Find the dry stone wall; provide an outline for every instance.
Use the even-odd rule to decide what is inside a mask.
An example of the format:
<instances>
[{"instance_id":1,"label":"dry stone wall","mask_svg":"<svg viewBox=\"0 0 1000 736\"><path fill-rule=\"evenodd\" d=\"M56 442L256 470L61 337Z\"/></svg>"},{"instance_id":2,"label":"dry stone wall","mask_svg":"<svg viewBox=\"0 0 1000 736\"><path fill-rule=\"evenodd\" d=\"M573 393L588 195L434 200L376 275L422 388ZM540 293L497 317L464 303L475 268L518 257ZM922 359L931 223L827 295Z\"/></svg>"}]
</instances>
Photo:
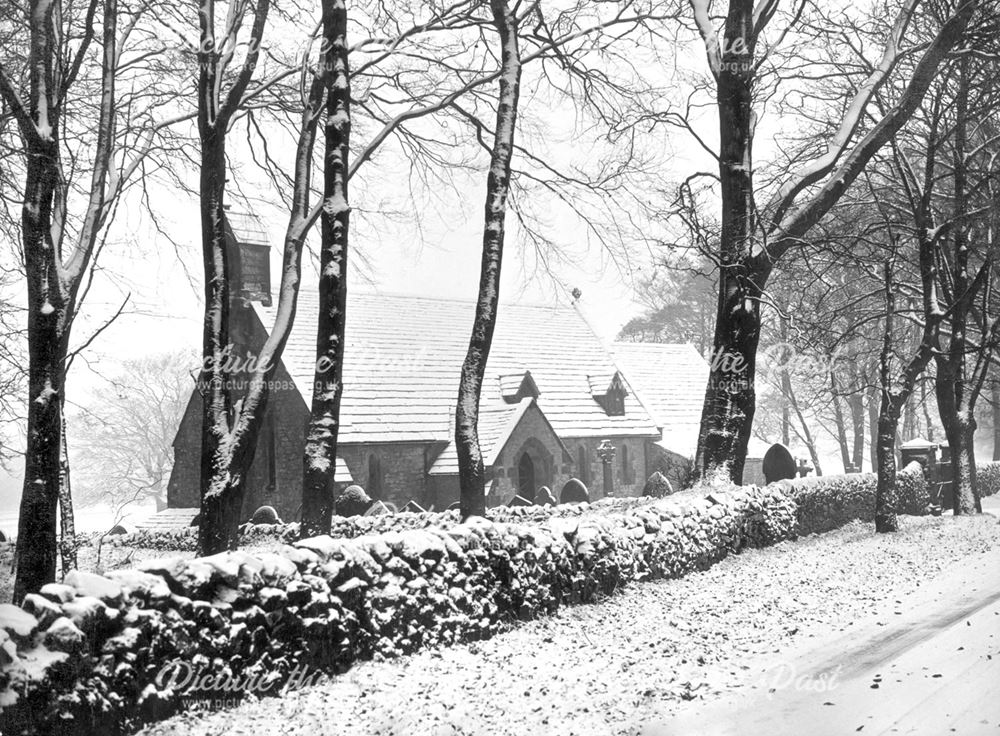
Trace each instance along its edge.
<instances>
[{"instance_id":1,"label":"dry stone wall","mask_svg":"<svg viewBox=\"0 0 1000 736\"><path fill-rule=\"evenodd\" d=\"M380 533L305 539L269 552L232 552L199 559L166 558L102 576L77 572L25 599L23 606L0 605L0 733L119 734L197 703L237 699L243 694L274 695L288 682L308 681L317 673L337 673L359 659L402 654L420 648L492 636L515 622L551 613L562 605L594 601L632 582L681 576L748 547L761 547L867 514L865 479L832 485L850 497L837 501L823 483L736 487L696 496L572 507L510 509L510 521L475 519L465 524L439 513L436 526L419 514L385 516ZM404 528L418 520L424 528Z\"/></svg>"}]
</instances>

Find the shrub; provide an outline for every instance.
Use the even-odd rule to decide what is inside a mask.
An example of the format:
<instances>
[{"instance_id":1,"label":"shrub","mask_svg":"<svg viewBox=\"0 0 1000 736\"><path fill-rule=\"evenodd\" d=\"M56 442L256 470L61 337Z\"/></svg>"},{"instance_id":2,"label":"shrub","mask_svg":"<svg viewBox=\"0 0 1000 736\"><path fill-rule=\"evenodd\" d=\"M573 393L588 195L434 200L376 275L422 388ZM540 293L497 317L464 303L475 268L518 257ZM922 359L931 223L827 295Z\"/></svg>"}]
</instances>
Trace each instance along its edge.
<instances>
[{"instance_id":1,"label":"shrub","mask_svg":"<svg viewBox=\"0 0 1000 736\"><path fill-rule=\"evenodd\" d=\"M1000 462L990 462L980 465L977 469L977 485L981 497L991 496L1000 493Z\"/></svg>"},{"instance_id":2,"label":"shrub","mask_svg":"<svg viewBox=\"0 0 1000 736\"><path fill-rule=\"evenodd\" d=\"M351 485L346 488L334 502L334 510L337 515L345 517L362 515L366 513L373 504L372 500L366 493L363 488L357 485Z\"/></svg>"}]
</instances>

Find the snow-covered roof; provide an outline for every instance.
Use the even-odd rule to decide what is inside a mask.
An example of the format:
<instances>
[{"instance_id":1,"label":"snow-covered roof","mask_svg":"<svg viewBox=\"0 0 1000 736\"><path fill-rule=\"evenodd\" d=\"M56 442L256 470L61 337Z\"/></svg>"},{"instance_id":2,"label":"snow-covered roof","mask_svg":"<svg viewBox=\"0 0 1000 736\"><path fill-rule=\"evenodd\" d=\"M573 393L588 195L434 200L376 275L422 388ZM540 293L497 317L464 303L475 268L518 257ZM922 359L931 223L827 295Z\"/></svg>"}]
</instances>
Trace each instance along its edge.
<instances>
[{"instance_id":1,"label":"snow-covered roof","mask_svg":"<svg viewBox=\"0 0 1000 736\"><path fill-rule=\"evenodd\" d=\"M339 441L345 443L451 441L454 428L454 412L461 369L466 353L475 310L475 302L355 291L348 294L347 327ZM575 307L568 305L540 306L501 304L483 387L481 411L485 417L493 405L518 406L504 403L502 393L514 377L529 373L539 392L537 403L559 437L659 436L658 425L632 391L626 396L623 416L609 416L592 395L588 376L613 376L618 369L612 356ZM309 406L314 376L318 304L315 293L301 293L295 321L282 361ZM276 308L253 304L265 329L272 325Z\"/></svg>"},{"instance_id":2,"label":"snow-covered roof","mask_svg":"<svg viewBox=\"0 0 1000 736\"><path fill-rule=\"evenodd\" d=\"M695 455L705 393L709 372L709 365L691 344L616 342L613 349L616 358L623 370L626 380L640 393L642 400L662 430L662 436L659 445L683 456L691 457Z\"/></svg>"}]
</instances>

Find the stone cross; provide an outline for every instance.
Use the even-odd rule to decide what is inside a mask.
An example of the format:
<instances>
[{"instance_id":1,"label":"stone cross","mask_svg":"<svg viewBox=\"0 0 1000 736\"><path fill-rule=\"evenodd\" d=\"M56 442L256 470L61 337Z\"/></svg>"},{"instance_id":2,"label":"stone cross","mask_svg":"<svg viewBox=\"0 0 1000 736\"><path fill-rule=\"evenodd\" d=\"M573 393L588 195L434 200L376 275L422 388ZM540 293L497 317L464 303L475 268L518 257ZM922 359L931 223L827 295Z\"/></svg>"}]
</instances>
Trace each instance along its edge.
<instances>
[{"instance_id":1,"label":"stone cross","mask_svg":"<svg viewBox=\"0 0 1000 736\"><path fill-rule=\"evenodd\" d=\"M604 493L607 497L613 495L614 490L613 471L612 463L616 455L616 449L610 440L606 439L601 441L596 451L597 456L603 465L603 477Z\"/></svg>"}]
</instances>

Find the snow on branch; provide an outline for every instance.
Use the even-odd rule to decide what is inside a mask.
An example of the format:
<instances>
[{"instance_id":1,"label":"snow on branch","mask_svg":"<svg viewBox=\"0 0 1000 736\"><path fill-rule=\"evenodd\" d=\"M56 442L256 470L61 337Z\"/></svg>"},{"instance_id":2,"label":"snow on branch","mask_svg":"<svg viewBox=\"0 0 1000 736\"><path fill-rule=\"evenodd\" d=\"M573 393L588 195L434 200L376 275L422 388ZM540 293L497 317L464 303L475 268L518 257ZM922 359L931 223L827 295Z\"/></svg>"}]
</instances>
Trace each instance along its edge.
<instances>
[{"instance_id":1,"label":"snow on branch","mask_svg":"<svg viewBox=\"0 0 1000 736\"><path fill-rule=\"evenodd\" d=\"M830 172L847 149L860 124L868 105L876 91L882 86L903 54L901 47L904 36L920 0L909 0L905 8L900 11L886 44L880 61L861 85L848 106L835 134L828 143L826 153L801 167L773 196L767 208L771 215L772 226L779 223L800 193Z\"/></svg>"},{"instance_id":2,"label":"snow on branch","mask_svg":"<svg viewBox=\"0 0 1000 736\"><path fill-rule=\"evenodd\" d=\"M703 40L709 65L714 77L718 78L721 71L721 51L717 33L711 21L709 12L711 0L688 0L690 4L698 30Z\"/></svg>"}]
</instances>

